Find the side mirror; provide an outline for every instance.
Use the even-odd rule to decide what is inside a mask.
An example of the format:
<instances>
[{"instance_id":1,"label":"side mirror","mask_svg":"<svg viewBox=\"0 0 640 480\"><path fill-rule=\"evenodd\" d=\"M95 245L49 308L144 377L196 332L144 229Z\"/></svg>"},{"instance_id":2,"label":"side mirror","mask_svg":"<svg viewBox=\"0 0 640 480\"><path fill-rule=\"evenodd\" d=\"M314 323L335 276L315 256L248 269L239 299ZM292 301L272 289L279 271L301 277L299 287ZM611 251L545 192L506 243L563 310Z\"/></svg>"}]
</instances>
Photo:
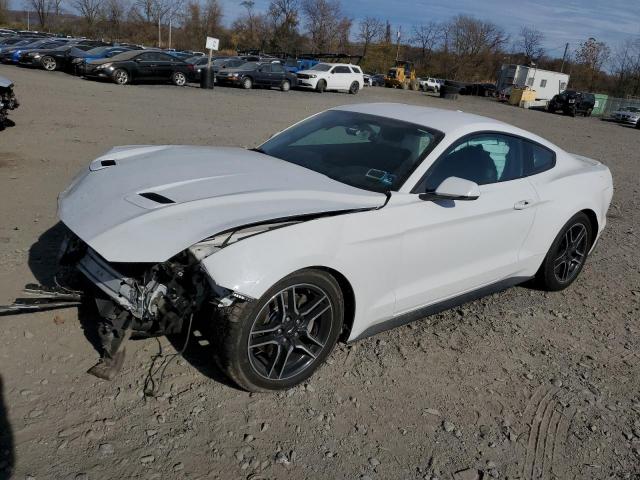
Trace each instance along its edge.
<instances>
[{"instance_id":1,"label":"side mirror","mask_svg":"<svg viewBox=\"0 0 640 480\"><path fill-rule=\"evenodd\" d=\"M480 195L479 185L474 182L457 177L449 177L442 182L436 189L435 191L422 194L420 194L419 198L426 201L441 200L458 200L467 201L476 200Z\"/></svg>"}]
</instances>

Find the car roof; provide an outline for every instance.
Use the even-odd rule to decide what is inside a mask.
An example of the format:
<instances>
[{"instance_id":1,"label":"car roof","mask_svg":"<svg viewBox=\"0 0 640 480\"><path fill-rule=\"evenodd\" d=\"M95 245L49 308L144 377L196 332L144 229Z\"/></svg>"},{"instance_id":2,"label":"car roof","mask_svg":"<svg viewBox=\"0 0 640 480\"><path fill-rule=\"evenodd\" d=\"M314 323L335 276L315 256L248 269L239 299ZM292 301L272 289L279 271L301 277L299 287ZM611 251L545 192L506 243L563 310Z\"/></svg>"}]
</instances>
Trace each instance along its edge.
<instances>
[{"instance_id":1,"label":"car roof","mask_svg":"<svg viewBox=\"0 0 640 480\"><path fill-rule=\"evenodd\" d=\"M450 135L456 137L465 135L469 133L485 131L495 131L520 135L557 150L557 146L534 134L511 125L491 118L455 110L451 110L396 103L371 103L367 104L358 104L335 107L333 110L349 111L379 116L412 123L440 131L446 135Z\"/></svg>"}]
</instances>

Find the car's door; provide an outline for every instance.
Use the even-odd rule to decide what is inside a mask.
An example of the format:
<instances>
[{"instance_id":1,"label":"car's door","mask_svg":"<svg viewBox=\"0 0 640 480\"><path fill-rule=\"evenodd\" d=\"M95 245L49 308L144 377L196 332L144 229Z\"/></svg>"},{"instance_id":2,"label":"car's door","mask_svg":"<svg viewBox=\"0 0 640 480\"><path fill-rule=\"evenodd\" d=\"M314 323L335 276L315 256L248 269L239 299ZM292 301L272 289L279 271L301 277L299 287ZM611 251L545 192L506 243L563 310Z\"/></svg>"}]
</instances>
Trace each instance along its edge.
<instances>
[{"instance_id":1,"label":"car's door","mask_svg":"<svg viewBox=\"0 0 640 480\"><path fill-rule=\"evenodd\" d=\"M136 65L136 69L135 76L141 79L147 79L154 78L156 69L157 61L157 57L155 52L147 52L139 55L135 57L134 61Z\"/></svg>"},{"instance_id":2,"label":"car's door","mask_svg":"<svg viewBox=\"0 0 640 480\"><path fill-rule=\"evenodd\" d=\"M271 86L276 87L280 87L282 84L285 77L285 69L281 64L277 63L273 63L271 66L272 73L271 74Z\"/></svg>"},{"instance_id":3,"label":"car's door","mask_svg":"<svg viewBox=\"0 0 640 480\"><path fill-rule=\"evenodd\" d=\"M431 167L402 212L407 223L401 249L402 258L397 290L396 315L424 306L433 304L520 275L519 252L531 228L536 210L537 194L525 176L523 164L523 144L520 138L497 133L484 133L466 137L453 144ZM480 197L472 201L420 201L418 193L435 190L443 180L453 176L473 181L480 186Z\"/></svg>"},{"instance_id":4,"label":"car's door","mask_svg":"<svg viewBox=\"0 0 640 480\"><path fill-rule=\"evenodd\" d=\"M336 66L332 71L331 80L331 84L328 84L328 88L344 90L349 88L353 75L350 69L346 66Z\"/></svg>"},{"instance_id":5,"label":"car's door","mask_svg":"<svg viewBox=\"0 0 640 480\"><path fill-rule=\"evenodd\" d=\"M166 80L170 79L175 70L180 70L181 60L170 55L158 52L155 53L156 57L157 57L154 75L157 78Z\"/></svg>"},{"instance_id":6,"label":"car's door","mask_svg":"<svg viewBox=\"0 0 640 480\"><path fill-rule=\"evenodd\" d=\"M271 86L271 64L264 64L259 66L255 72L254 84L257 86Z\"/></svg>"}]
</instances>

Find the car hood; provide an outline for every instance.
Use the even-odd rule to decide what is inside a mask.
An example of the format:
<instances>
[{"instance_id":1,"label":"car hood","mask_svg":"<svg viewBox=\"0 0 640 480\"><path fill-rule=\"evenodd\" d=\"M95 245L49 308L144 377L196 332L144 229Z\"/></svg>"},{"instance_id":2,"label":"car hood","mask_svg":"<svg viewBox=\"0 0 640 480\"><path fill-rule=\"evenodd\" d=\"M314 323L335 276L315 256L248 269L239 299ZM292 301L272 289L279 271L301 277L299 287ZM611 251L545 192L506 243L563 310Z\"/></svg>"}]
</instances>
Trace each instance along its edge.
<instances>
[{"instance_id":1,"label":"car hood","mask_svg":"<svg viewBox=\"0 0 640 480\"><path fill-rule=\"evenodd\" d=\"M162 262L194 244L212 235L245 225L305 215L378 208L384 204L386 195L348 186L308 169L256 152L238 148L189 147L184 146L134 146L115 148L92 162L87 170L83 171L59 197L58 212L60 219L79 237L109 262Z\"/></svg>"}]
</instances>

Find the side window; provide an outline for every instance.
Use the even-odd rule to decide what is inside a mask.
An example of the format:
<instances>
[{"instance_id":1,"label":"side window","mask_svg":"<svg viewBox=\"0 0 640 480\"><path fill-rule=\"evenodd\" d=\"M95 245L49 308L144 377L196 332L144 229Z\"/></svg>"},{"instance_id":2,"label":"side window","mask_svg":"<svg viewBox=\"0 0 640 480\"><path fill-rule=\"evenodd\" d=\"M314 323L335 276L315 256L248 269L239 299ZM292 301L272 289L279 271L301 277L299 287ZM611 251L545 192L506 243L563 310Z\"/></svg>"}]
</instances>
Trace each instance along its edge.
<instances>
[{"instance_id":1,"label":"side window","mask_svg":"<svg viewBox=\"0 0 640 480\"><path fill-rule=\"evenodd\" d=\"M264 73L268 73L272 72L272 65L266 64L259 66L259 71L260 71Z\"/></svg>"},{"instance_id":2,"label":"side window","mask_svg":"<svg viewBox=\"0 0 640 480\"><path fill-rule=\"evenodd\" d=\"M522 159L522 142L519 138L500 134L487 133L468 137L450 147L435 163L427 173L425 184L421 191L433 191L447 178L454 176L475 182L479 185L483 185L513 180L525 176Z\"/></svg>"},{"instance_id":3,"label":"side window","mask_svg":"<svg viewBox=\"0 0 640 480\"><path fill-rule=\"evenodd\" d=\"M338 66L334 68L334 73L341 73L339 74L347 73L351 73L350 69L348 67L344 66Z\"/></svg>"},{"instance_id":4,"label":"side window","mask_svg":"<svg viewBox=\"0 0 640 480\"><path fill-rule=\"evenodd\" d=\"M545 88L547 84L547 80L546 79L542 79L540 82L540 86L541 88Z\"/></svg>"},{"instance_id":5,"label":"side window","mask_svg":"<svg viewBox=\"0 0 640 480\"><path fill-rule=\"evenodd\" d=\"M526 82L526 85L532 87L534 83L534 78L532 77L530 78L528 78Z\"/></svg>"},{"instance_id":6,"label":"side window","mask_svg":"<svg viewBox=\"0 0 640 480\"><path fill-rule=\"evenodd\" d=\"M525 168L527 176L537 174L549 170L555 166L555 153L549 149L525 140L523 142L524 146Z\"/></svg>"},{"instance_id":7,"label":"side window","mask_svg":"<svg viewBox=\"0 0 640 480\"><path fill-rule=\"evenodd\" d=\"M359 74L363 73L362 72L359 67L355 66L352 66L351 69L354 73Z\"/></svg>"},{"instance_id":8,"label":"side window","mask_svg":"<svg viewBox=\"0 0 640 480\"><path fill-rule=\"evenodd\" d=\"M272 72L277 73L283 73L284 71L284 69L281 64L279 64L273 63L275 64L271 64L271 66Z\"/></svg>"}]
</instances>

